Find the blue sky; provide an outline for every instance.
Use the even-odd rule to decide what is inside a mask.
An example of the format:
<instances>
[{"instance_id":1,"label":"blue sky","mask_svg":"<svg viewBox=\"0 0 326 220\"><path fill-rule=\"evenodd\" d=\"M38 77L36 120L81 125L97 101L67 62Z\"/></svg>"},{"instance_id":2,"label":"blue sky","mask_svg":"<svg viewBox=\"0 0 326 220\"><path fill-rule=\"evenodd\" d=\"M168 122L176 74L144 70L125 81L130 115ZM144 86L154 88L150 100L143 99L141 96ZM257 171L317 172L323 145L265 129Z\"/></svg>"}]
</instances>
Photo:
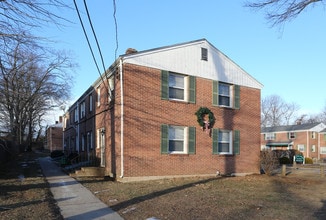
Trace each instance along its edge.
<instances>
[{"instance_id":1,"label":"blue sky","mask_svg":"<svg viewBox=\"0 0 326 220\"><path fill-rule=\"evenodd\" d=\"M136 0L130 1L116 0L116 15L118 27L118 56L125 53L126 49L130 47L140 51L205 38L211 43L264 85L262 92L262 98L271 95L278 95L288 102L293 102L299 105L302 113L312 114L321 112L326 103L326 91L325 87L326 77L326 17L325 8L321 5L309 8L295 19L285 25L283 29L279 27L271 28L265 19L263 12L256 12L248 8L243 7L243 1L230 1L190 0L184 1L166 0L162 1L144 0ZM78 98L99 76L88 47L76 12L71 10L64 10L59 13L73 22L58 30L55 26L50 25L42 30L43 35L57 41L55 45L56 49L64 49L72 52L79 66L76 70L75 84L72 90L72 102ZM106 66L108 67L115 61L115 29L113 15L113 1L103 0L87 1L89 11L103 54ZM91 34L82 0L76 0L83 17L94 51L96 46ZM100 64L100 59L96 50L97 60Z\"/></svg>"}]
</instances>

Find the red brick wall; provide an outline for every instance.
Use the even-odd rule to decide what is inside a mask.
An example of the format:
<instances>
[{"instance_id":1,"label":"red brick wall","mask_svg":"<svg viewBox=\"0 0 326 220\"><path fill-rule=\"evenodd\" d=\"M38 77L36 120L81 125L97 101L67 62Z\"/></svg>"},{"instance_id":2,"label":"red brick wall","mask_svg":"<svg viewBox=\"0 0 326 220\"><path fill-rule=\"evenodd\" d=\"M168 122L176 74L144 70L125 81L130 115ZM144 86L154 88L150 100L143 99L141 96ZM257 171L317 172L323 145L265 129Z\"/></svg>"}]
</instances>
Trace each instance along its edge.
<instances>
[{"instance_id":1,"label":"red brick wall","mask_svg":"<svg viewBox=\"0 0 326 220\"><path fill-rule=\"evenodd\" d=\"M215 174L217 170L222 173L241 172L259 172L260 132L260 90L246 87L241 87L240 92L240 110L217 107L212 105L212 81L197 77L196 80L196 104L189 104L184 102L161 100L161 70L127 64L123 65L124 99L124 177L147 176L181 175L208 174ZM240 131L240 155L232 156L212 155L212 138L205 132L203 132L197 122L197 118L194 113L202 106L207 107L214 113L216 120L214 128L221 128ZM160 130L161 124L165 124L196 127L196 154L192 155L162 155L160 149ZM119 156L120 158L120 126L116 126L116 136L117 174L121 172ZM119 116L120 111L119 94L119 87L116 91L115 115ZM115 125L121 120L117 116Z\"/></svg>"}]
</instances>

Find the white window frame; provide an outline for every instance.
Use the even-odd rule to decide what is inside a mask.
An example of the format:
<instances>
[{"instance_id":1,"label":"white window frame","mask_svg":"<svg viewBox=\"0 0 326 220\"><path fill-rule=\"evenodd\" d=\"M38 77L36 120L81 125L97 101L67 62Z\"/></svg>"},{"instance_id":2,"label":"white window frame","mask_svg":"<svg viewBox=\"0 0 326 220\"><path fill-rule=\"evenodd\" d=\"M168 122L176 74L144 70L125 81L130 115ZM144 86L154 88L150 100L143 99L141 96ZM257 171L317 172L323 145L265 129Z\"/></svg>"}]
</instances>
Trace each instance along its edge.
<instances>
[{"instance_id":1,"label":"white window frame","mask_svg":"<svg viewBox=\"0 0 326 220\"><path fill-rule=\"evenodd\" d=\"M78 114L79 116L78 112L78 108L76 107L74 110L74 122L77 122L79 117Z\"/></svg>"},{"instance_id":2,"label":"white window frame","mask_svg":"<svg viewBox=\"0 0 326 220\"><path fill-rule=\"evenodd\" d=\"M276 134L272 132L268 132L270 133L265 133L265 134L264 137L265 135L265 140L275 140L276 136Z\"/></svg>"},{"instance_id":3,"label":"white window frame","mask_svg":"<svg viewBox=\"0 0 326 220\"><path fill-rule=\"evenodd\" d=\"M317 146L313 145L311 147L311 152L316 152L316 147Z\"/></svg>"},{"instance_id":4,"label":"white window frame","mask_svg":"<svg viewBox=\"0 0 326 220\"><path fill-rule=\"evenodd\" d=\"M184 75L171 72L169 74L169 78L168 82L169 86L169 100L187 101L189 101L189 76ZM170 97L171 94L170 89L176 89L183 90L183 99L175 98L177 97ZM171 81L170 82L170 77L176 77L183 78L183 85L182 87L180 86L173 85Z\"/></svg>"},{"instance_id":5,"label":"white window frame","mask_svg":"<svg viewBox=\"0 0 326 220\"><path fill-rule=\"evenodd\" d=\"M223 155L232 155L233 153L233 132L228 130L219 130L218 133L219 131L218 138L218 154ZM228 144L229 146L229 151L220 151L220 144ZM223 135L221 134L225 133L228 134L228 140L224 140L222 139Z\"/></svg>"},{"instance_id":6,"label":"white window frame","mask_svg":"<svg viewBox=\"0 0 326 220\"><path fill-rule=\"evenodd\" d=\"M303 144L298 144L297 146L297 150L301 152L304 152L305 151L304 147L305 149L305 145Z\"/></svg>"},{"instance_id":7,"label":"white window frame","mask_svg":"<svg viewBox=\"0 0 326 220\"><path fill-rule=\"evenodd\" d=\"M85 101L83 101L80 105L80 109L81 113L80 114L80 118L84 118L86 114L85 113L86 110L84 109L86 108Z\"/></svg>"},{"instance_id":8,"label":"white window frame","mask_svg":"<svg viewBox=\"0 0 326 220\"><path fill-rule=\"evenodd\" d=\"M219 106L224 107L228 107L232 108L233 106L233 99L234 101L233 95L234 97L233 90L234 90L233 87L234 85L229 84L221 82L218 82L218 100ZM225 97L229 98L229 105L225 105L221 104L220 99L220 97ZM222 94L220 89L224 86L227 86L229 89L229 93L227 94Z\"/></svg>"},{"instance_id":9,"label":"white window frame","mask_svg":"<svg viewBox=\"0 0 326 220\"><path fill-rule=\"evenodd\" d=\"M295 132L289 132L289 139L295 139L296 137L296 136Z\"/></svg>"},{"instance_id":10,"label":"white window frame","mask_svg":"<svg viewBox=\"0 0 326 220\"><path fill-rule=\"evenodd\" d=\"M320 154L326 154L326 146L322 146L321 148L320 146Z\"/></svg>"},{"instance_id":11,"label":"white window frame","mask_svg":"<svg viewBox=\"0 0 326 220\"><path fill-rule=\"evenodd\" d=\"M93 96L91 95L89 95L89 111L92 112L93 110Z\"/></svg>"},{"instance_id":12,"label":"white window frame","mask_svg":"<svg viewBox=\"0 0 326 220\"><path fill-rule=\"evenodd\" d=\"M105 128L103 127L99 129L97 129L97 144L96 148L98 148L98 149L105 146L105 132L104 135L102 135L102 131L106 132L105 131Z\"/></svg>"},{"instance_id":13,"label":"white window frame","mask_svg":"<svg viewBox=\"0 0 326 220\"><path fill-rule=\"evenodd\" d=\"M188 154L188 133L189 128L188 127L176 126L169 126L168 130L169 144L168 150L170 154ZM183 150L181 151L172 151L170 148L170 141L175 141L173 140L178 141L183 141ZM174 130L176 129L183 130L183 135L182 139L179 139L175 138Z\"/></svg>"},{"instance_id":14,"label":"white window frame","mask_svg":"<svg viewBox=\"0 0 326 220\"><path fill-rule=\"evenodd\" d=\"M311 136L312 139L316 139L316 132L314 131L312 131Z\"/></svg>"}]
</instances>

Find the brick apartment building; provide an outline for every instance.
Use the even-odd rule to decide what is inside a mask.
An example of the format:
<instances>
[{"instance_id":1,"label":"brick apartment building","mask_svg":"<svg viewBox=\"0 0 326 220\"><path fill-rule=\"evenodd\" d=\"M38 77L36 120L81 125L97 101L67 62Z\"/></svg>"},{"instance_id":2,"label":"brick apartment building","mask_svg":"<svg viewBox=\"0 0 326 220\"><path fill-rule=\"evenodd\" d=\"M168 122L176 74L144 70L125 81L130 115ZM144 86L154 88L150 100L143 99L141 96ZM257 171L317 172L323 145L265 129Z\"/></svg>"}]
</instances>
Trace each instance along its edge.
<instances>
[{"instance_id":1,"label":"brick apartment building","mask_svg":"<svg viewBox=\"0 0 326 220\"><path fill-rule=\"evenodd\" d=\"M326 135L325 137L326 126L322 123L310 123L308 124L302 124L283 126L278 126L268 127L262 128L261 135L261 149L270 149L274 150L279 149L281 150L294 149L298 150L303 153L304 156L317 160L321 159L326 158Z\"/></svg>"},{"instance_id":2,"label":"brick apartment building","mask_svg":"<svg viewBox=\"0 0 326 220\"><path fill-rule=\"evenodd\" d=\"M59 121L56 121L55 124L50 125L47 129L46 132L46 141L44 144L44 148L50 151L51 152L57 150L63 150L63 130L62 117L59 117Z\"/></svg>"},{"instance_id":3,"label":"brick apartment building","mask_svg":"<svg viewBox=\"0 0 326 220\"><path fill-rule=\"evenodd\" d=\"M139 52L133 49L128 49L125 55L121 55L111 66L69 109L65 116L64 135L65 151L77 151L82 154L86 154L89 159L95 156L100 160L99 165L106 168L106 173L119 178L130 179L137 177L148 177L186 175L214 175L218 172L223 174L232 173L259 173L260 135L260 97L262 85L235 63L204 39Z\"/></svg>"}]
</instances>

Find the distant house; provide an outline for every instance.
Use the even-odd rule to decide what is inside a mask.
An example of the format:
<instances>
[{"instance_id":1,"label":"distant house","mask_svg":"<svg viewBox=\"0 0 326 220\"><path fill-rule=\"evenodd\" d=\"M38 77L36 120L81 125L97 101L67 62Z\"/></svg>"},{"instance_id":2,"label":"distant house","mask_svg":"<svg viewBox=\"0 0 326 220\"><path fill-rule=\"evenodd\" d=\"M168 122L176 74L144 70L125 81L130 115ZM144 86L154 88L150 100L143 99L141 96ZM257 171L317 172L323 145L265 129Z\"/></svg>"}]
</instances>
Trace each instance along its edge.
<instances>
[{"instance_id":1,"label":"distant house","mask_svg":"<svg viewBox=\"0 0 326 220\"><path fill-rule=\"evenodd\" d=\"M60 150L63 151L63 130L62 117L60 117L58 122L57 120L56 123L49 126L46 131L46 140L44 144L44 149L46 149L50 151L51 152L56 150Z\"/></svg>"},{"instance_id":2,"label":"distant house","mask_svg":"<svg viewBox=\"0 0 326 220\"><path fill-rule=\"evenodd\" d=\"M283 126L266 127L262 128L261 133L261 149L270 149L274 150L278 149L282 150L291 149L295 149L300 151L306 157L318 159L326 157L326 147L325 136L322 135L325 130L326 126L322 123L311 123L309 124L303 124Z\"/></svg>"},{"instance_id":3,"label":"distant house","mask_svg":"<svg viewBox=\"0 0 326 220\"><path fill-rule=\"evenodd\" d=\"M105 167L106 173L121 179L128 179L143 177L155 177L185 175L214 175L218 172L223 174L234 173L259 173L260 137L260 99L262 84L255 79L206 40L202 39L195 41L138 52L134 49L128 49L126 54L120 56L111 66L69 109L65 116L64 131L65 150L69 152L76 151L91 158L95 155L99 162L99 166Z\"/></svg>"},{"instance_id":4,"label":"distant house","mask_svg":"<svg viewBox=\"0 0 326 220\"><path fill-rule=\"evenodd\" d=\"M324 129L323 130L319 132L319 137L318 135L320 146L319 150L320 158L321 160L322 158L325 162L326 158L326 128Z\"/></svg>"}]
</instances>

